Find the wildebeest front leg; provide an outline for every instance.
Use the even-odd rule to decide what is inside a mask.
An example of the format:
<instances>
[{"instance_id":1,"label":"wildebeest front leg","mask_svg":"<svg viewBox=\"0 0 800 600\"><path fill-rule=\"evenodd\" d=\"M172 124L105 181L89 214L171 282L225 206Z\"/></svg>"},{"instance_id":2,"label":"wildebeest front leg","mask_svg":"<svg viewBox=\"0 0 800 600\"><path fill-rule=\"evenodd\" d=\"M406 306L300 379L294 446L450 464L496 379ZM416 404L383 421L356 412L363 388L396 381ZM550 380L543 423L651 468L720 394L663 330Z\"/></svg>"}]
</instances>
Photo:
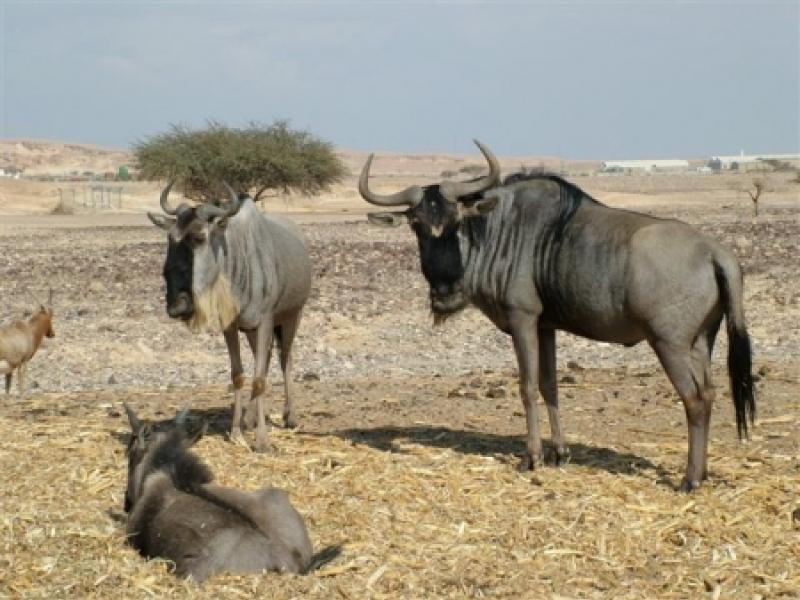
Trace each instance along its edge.
<instances>
[{"instance_id":1,"label":"wildebeest front leg","mask_svg":"<svg viewBox=\"0 0 800 600\"><path fill-rule=\"evenodd\" d=\"M553 446L555 455L554 460L555 464L560 464L568 459L569 451L565 443L560 423L558 400L556 361L556 335L554 329L539 329L538 333L539 349L539 390L543 397L547 407Z\"/></svg>"},{"instance_id":2,"label":"wildebeest front leg","mask_svg":"<svg viewBox=\"0 0 800 600\"><path fill-rule=\"evenodd\" d=\"M252 386L251 407L254 401L256 405L256 436L255 451L261 453L269 450L264 402L266 386L266 378L273 342L273 327L272 320L264 317L257 330L256 338L255 371Z\"/></svg>"},{"instance_id":3,"label":"wildebeest front leg","mask_svg":"<svg viewBox=\"0 0 800 600\"><path fill-rule=\"evenodd\" d=\"M240 352L239 334L235 322L224 331L224 336L229 356L231 368L231 378L234 395L234 399L231 430L230 435L231 441L239 441L243 439L241 426L242 410L242 395L244 382L244 378Z\"/></svg>"},{"instance_id":4,"label":"wildebeest front leg","mask_svg":"<svg viewBox=\"0 0 800 600\"><path fill-rule=\"evenodd\" d=\"M528 313L514 312L509 318L511 333L518 362L520 382L520 395L525 411L527 431L526 444L527 450L519 466L520 471L533 469L542 463L542 445L538 421L537 401L538 389L538 356L537 317Z\"/></svg>"}]
</instances>

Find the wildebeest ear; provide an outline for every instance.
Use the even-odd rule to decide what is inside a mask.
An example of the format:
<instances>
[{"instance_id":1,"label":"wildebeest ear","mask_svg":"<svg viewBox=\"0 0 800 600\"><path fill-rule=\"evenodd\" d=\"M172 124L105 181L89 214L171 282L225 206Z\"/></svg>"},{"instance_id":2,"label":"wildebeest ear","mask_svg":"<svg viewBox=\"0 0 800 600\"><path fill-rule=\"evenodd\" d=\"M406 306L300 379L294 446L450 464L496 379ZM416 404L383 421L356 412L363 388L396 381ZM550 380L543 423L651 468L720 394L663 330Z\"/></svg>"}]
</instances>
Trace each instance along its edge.
<instances>
[{"instance_id":1,"label":"wildebeest ear","mask_svg":"<svg viewBox=\"0 0 800 600\"><path fill-rule=\"evenodd\" d=\"M459 210L461 218L466 217L479 216L487 214L495 208L499 200L498 196L488 196L490 197L483 198L469 204L459 204Z\"/></svg>"},{"instance_id":2,"label":"wildebeest ear","mask_svg":"<svg viewBox=\"0 0 800 600\"><path fill-rule=\"evenodd\" d=\"M386 227L395 227L409 222L408 214L404 211L402 212L386 212L368 213L367 217L369 222L374 225Z\"/></svg>"},{"instance_id":3,"label":"wildebeest ear","mask_svg":"<svg viewBox=\"0 0 800 600\"><path fill-rule=\"evenodd\" d=\"M142 430L144 426L143 422L140 420L133 410L127 403L128 402L123 401L123 405L127 414L131 428L134 434L138 435Z\"/></svg>"},{"instance_id":4,"label":"wildebeest ear","mask_svg":"<svg viewBox=\"0 0 800 600\"><path fill-rule=\"evenodd\" d=\"M198 442L206 433L208 429L208 421L203 420L199 427L190 431L184 424L184 429L186 437L187 446L192 446Z\"/></svg>"},{"instance_id":5,"label":"wildebeest ear","mask_svg":"<svg viewBox=\"0 0 800 600\"><path fill-rule=\"evenodd\" d=\"M147 215L153 224L162 229L169 231L175 223L176 219L172 217L150 212L147 212Z\"/></svg>"}]
</instances>

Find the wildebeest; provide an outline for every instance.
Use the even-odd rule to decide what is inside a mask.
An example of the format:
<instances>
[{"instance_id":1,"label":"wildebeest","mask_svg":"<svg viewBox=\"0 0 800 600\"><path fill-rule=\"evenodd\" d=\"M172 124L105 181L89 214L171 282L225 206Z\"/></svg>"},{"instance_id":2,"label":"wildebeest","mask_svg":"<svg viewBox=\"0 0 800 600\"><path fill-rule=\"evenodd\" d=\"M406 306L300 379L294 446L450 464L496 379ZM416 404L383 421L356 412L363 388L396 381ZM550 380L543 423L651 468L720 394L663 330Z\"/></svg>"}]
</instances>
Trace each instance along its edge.
<instances>
[{"instance_id":1,"label":"wildebeest","mask_svg":"<svg viewBox=\"0 0 800 600\"><path fill-rule=\"evenodd\" d=\"M125 494L125 511L129 513L127 532L129 543L147 558L161 557L173 561L177 576L190 576L199 582L220 572L239 572L284 571L302 574L335 557L339 547L327 549L315 556L303 519L293 507L284 491L274 488L265 488L256 492L245 492L213 484L211 470L188 449L204 434L205 426L190 433L186 424L186 410L179 414L173 427L166 431L158 431L138 418L128 405L124 404L132 431L128 447L128 482Z\"/></svg>"},{"instance_id":2,"label":"wildebeest","mask_svg":"<svg viewBox=\"0 0 800 600\"><path fill-rule=\"evenodd\" d=\"M9 394L14 370L17 370L17 380L18 392L21 396L24 392L26 371L28 361L32 358L40 346L44 337L54 338L52 302L52 290L49 295L48 306L41 305L37 311L26 321L19 320L0 326L0 373L5 373L5 392Z\"/></svg>"},{"instance_id":3,"label":"wildebeest","mask_svg":"<svg viewBox=\"0 0 800 600\"><path fill-rule=\"evenodd\" d=\"M393 226L408 221L417 237L422 271L429 284L431 309L437 322L473 303L500 329L511 335L519 366L521 394L527 421L526 449L520 468L534 468L543 458L536 408L537 387L546 402L557 462L568 455L559 420L556 374L555 331L564 330L583 337L632 346L645 339L653 349L684 404L689 428L688 466L680 488L688 492L707 477L707 445L713 397L710 363L715 338L724 315L729 338L728 364L739 438L747 436L748 418L752 424L755 413L750 340L745 326L742 273L734 254L685 223L605 206L569 182L555 175L513 174L501 185L499 163L487 148L475 141L489 164L489 174L468 182L444 182L423 187L413 186L392 195L379 195L369 189L368 181L373 155L368 158L360 176L359 192L366 201L381 206L406 206L404 211L370 214L371 223Z\"/></svg>"},{"instance_id":4,"label":"wildebeest","mask_svg":"<svg viewBox=\"0 0 800 600\"><path fill-rule=\"evenodd\" d=\"M285 402L283 417L286 427L296 426L291 389L291 349L311 284L311 268L307 248L298 229L292 223L262 214L248 196L239 196L226 184L231 199L225 207L207 203L194 207L184 203L173 209L168 202L170 182L161 193L160 205L168 216L147 213L152 222L168 232L168 247L163 273L166 283L166 303L169 316L182 320L195 332L205 329L223 331L230 360L234 399L231 439L241 438L243 372L240 355L239 331L244 332L254 355L254 374L251 397L245 420L248 425L256 424L256 451L267 451L268 445L264 404L265 382L274 338L278 340L281 367L284 379Z\"/></svg>"}]
</instances>

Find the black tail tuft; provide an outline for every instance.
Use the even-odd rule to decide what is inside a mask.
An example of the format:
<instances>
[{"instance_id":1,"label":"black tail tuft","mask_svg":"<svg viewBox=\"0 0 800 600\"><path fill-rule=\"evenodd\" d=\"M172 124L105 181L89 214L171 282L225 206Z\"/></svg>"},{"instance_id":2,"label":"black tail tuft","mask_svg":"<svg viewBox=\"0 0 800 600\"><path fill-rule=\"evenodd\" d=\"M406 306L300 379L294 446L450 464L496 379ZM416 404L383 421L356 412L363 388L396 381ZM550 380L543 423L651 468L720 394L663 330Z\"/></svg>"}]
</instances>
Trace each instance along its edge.
<instances>
[{"instance_id":1,"label":"black tail tuft","mask_svg":"<svg viewBox=\"0 0 800 600\"><path fill-rule=\"evenodd\" d=\"M752 371L751 345L749 336L745 330L740 330L728 324L729 346L728 361L732 392L735 409L737 425L737 432L740 439L748 437L748 420L750 425L754 423L756 411Z\"/></svg>"},{"instance_id":2,"label":"black tail tuft","mask_svg":"<svg viewBox=\"0 0 800 600\"><path fill-rule=\"evenodd\" d=\"M330 546L312 555L309 564L303 572L305 575L324 566L339 556L342 551L342 545L336 545L334 546Z\"/></svg>"},{"instance_id":3,"label":"black tail tuft","mask_svg":"<svg viewBox=\"0 0 800 600\"><path fill-rule=\"evenodd\" d=\"M725 314L729 345L728 358L728 367L737 425L737 431L739 439L748 438L748 420L750 425L754 424L756 412L756 408L752 372L752 352L750 338L746 330L741 302L741 286L736 286L736 296L731 289L731 284L725 271L721 265L715 263L715 273L720 292L723 309Z\"/></svg>"}]
</instances>

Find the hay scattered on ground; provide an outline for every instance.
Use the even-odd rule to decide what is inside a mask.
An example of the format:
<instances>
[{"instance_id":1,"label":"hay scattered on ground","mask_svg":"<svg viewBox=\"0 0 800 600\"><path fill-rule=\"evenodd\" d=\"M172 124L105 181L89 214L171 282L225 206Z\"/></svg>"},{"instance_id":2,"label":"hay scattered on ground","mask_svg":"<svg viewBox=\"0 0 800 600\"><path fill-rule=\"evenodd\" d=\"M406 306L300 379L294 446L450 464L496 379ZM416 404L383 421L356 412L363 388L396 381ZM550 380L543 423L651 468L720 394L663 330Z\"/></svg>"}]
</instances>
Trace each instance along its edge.
<instances>
[{"instance_id":1,"label":"hay scattered on ground","mask_svg":"<svg viewBox=\"0 0 800 600\"><path fill-rule=\"evenodd\" d=\"M578 450L571 465L519 475L510 455L457 451L436 440L394 438L381 447L335 436L272 429L274 454L259 456L212 433L198 443L197 452L211 465L220 483L252 490L270 484L286 489L308 524L316 549L343 543L343 555L313 575L217 576L202 586L171 577L168 564L144 560L125 544L122 508L126 466L123 447L129 427L118 409L118 397L110 394L40 395L7 404L0 419L0 470L3 474L3 497L0 503L0 596L18 598L135 598L158 597L240 598L453 598L476 597L599 598L796 598L800 596L800 527L790 516L798 507L798 456L768 451L769 436L796 436L797 403L761 422L756 440L742 447L730 439L713 441L712 451L713 484L689 496L675 493L662 479L680 473L685 459L685 438L634 434L632 444L647 459L633 465L628 452L599 452L597 440L571 438ZM166 402L154 394L134 396L144 418L169 419L187 397L176 392ZM218 407L219 390L205 395ZM431 427L431 436L454 435Z\"/></svg>"}]
</instances>

